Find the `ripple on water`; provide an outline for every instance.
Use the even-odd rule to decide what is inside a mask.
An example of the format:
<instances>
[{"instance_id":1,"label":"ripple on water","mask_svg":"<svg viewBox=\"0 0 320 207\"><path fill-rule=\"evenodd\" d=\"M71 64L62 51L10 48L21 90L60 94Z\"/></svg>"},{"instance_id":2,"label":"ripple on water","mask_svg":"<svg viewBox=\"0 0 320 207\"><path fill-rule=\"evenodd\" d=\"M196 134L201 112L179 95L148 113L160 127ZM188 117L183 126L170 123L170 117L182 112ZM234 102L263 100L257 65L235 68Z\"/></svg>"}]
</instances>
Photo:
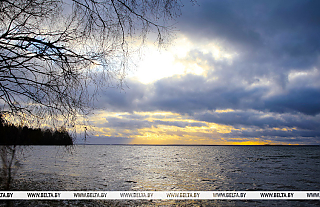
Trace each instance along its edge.
<instances>
[{"instance_id":1,"label":"ripple on water","mask_svg":"<svg viewBox=\"0 0 320 207\"><path fill-rule=\"evenodd\" d=\"M320 163L319 147L286 147L276 146L272 147L250 146L107 146L75 146L73 154L66 153L62 156L57 156L57 148L53 146L49 147L37 146L25 153L27 159L21 160L22 166L19 174L26 182L29 178L36 181L60 180L56 186L52 185L52 190L62 189L73 190L85 189L122 190L237 190L319 190L320 182L319 178L320 170L316 163ZM230 204L226 201L219 204ZM232 204L246 204L237 202Z\"/></svg>"}]
</instances>

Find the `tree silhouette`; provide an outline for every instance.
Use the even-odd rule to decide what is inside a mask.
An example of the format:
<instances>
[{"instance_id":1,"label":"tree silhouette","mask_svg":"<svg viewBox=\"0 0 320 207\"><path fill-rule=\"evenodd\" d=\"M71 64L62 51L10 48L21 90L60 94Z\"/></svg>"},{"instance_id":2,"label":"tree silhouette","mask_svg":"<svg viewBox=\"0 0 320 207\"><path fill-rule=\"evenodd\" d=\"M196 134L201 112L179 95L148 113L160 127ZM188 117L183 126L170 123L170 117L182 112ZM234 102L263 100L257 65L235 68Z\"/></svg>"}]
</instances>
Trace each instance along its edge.
<instances>
[{"instance_id":1,"label":"tree silhouette","mask_svg":"<svg viewBox=\"0 0 320 207\"><path fill-rule=\"evenodd\" d=\"M170 27L165 24L180 13L181 2L177 0L1 0L0 5L0 103L2 113L17 116L31 116L35 119L49 120L52 124L60 120L73 125L79 116L87 115L90 110L97 91L106 86L113 80L118 80L120 85L126 73L129 57L133 49L132 44L139 45L144 43L149 33L153 31L157 34L157 43L162 44L170 34Z\"/></svg>"},{"instance_id":2,"label":"tree silhouette","mask_svg":"<svg viewBox=\"0 0 320 207\"><path fill-rule=\"evenodd\" d=\"M65 145L65 146L69 145L73 145L73 140L71 136L68 132L64 126L58 129L53 130L49 128L45 129L35 128L30 128L26 126L17 126L7 122L3 119L0 113L0 145L5 145L9 146L10 145L14 146L19 145Z\"/></svg>"}]
</instances>

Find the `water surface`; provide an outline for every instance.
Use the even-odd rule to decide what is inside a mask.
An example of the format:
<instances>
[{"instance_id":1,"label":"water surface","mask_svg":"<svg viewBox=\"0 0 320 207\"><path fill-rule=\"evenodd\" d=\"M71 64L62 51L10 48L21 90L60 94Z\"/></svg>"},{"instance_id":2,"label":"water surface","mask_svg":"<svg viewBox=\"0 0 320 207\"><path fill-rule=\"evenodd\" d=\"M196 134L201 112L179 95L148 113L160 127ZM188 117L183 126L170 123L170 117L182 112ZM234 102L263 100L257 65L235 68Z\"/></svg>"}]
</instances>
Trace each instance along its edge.
<instances>
[{"instance_id":1,"label":"water surface","mask_svg":"<svg viewBox=\"0 0 320 207\"><path fill-rule=\"evenodd\" d=\"M301 146L139 146L117 145L76 145L71 153L66 152L63 147L49 146L34 146L23 153L26 158L22 161L23 167L20 171L19 179L29 179L30 175L36 175L32 179L38 181L50 178L59 182L59 189L54 185L46 190L100 190L111 191L134 190L167 191L171 190L194 191L214 191L273 190L277 191L286 190L292 190L296 191L303 190L318 191L320 187L320 154L319 147ZM230 204L238 205L240 201L213 201L217 202L228 202L220 205ZM261 202L262 206L266 203Z\"/></svg>"}]
</instances>

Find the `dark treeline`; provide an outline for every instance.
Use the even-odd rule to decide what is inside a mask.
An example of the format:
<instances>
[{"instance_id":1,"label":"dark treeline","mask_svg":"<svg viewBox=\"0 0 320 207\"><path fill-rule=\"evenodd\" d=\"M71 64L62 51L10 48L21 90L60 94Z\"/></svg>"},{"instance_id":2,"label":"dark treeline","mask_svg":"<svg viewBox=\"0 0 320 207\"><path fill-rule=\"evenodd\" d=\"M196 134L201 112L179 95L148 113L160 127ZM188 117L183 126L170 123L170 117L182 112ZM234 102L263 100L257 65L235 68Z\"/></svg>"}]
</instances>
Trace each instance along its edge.
<instances>
[{"instance_id":1,"label":"dark treeline","mask_svg":"<svg viewBox=\"0 0 320 207\"><path fill-rule=\"evenodd\" d=\"M57 130L47 129L44 130L39 128L35 129L24 126L17 126L6 122L0 115L0 145L73 145L73 140L65 128L61 128Z\"/></svg>"}]
</instances>

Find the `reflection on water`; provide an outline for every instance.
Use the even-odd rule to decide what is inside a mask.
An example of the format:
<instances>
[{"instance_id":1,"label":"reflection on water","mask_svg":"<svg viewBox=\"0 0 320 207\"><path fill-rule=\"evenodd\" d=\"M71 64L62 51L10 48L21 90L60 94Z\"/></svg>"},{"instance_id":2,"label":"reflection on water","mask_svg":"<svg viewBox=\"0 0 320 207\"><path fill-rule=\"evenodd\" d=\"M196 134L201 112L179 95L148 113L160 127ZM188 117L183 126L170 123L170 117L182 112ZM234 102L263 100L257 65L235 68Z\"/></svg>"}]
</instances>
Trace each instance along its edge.
<instances>
[{"instance_id":1,"label":"reflection on water","mask_svg":"<svg viewBox=\"0 0 320 207\"><path fill-rule=\"evenodd\" d=\"M27 178L32 173L39 173L35 180L54 178L60 181L64 189L69 190L174 190L202 191L231 190L320 190L320 160L319 147L287 146L141 146L99 145L88 145L86 146L75 146L72 154L65 152L63 148L48 146L35 146L26 152L20 177Z\"/></svg>"}]
</instances>

